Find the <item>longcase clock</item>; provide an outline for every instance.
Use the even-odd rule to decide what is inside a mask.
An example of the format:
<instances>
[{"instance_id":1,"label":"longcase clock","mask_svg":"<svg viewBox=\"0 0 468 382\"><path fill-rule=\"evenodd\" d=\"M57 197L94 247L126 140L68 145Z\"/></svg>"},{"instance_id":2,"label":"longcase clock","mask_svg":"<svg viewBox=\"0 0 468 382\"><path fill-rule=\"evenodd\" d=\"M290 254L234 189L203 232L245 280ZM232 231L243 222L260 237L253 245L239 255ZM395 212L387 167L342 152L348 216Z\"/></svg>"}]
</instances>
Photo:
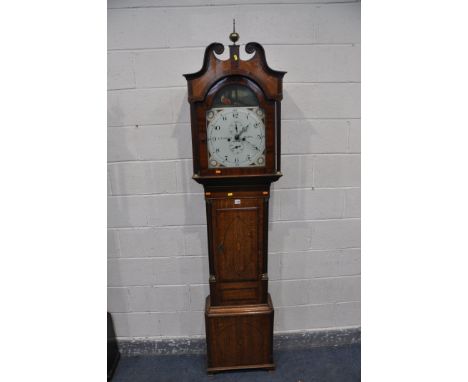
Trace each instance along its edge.
<instances>
[{"instance_id":1,"label":"longcase clock","mask_svg":"<svg viewBox=\"0 0 468 382\"><path fill-rule=\"evenodd\" d=\"M274 310L268 290L267 254L268 248L268 208L271 183L280 178L280 140L282 81L285 72L273 70L267 64L263 47L254 41L245 45L246 52L253 55L249 60L242 60L237 42L239 36L235 31L229 36L233 44L229 46L229 59L222 60L216 56L224 52L224 45L212 42L206 49L202 69L195 73L184 75L188 84L188 100L190 104L194 180L203 185L206 204L208 239L210 295L206 298L205 317L208 363L208 373L236 369L259 368L273 369L273 328Z\"/></svg>"}]
</instances>

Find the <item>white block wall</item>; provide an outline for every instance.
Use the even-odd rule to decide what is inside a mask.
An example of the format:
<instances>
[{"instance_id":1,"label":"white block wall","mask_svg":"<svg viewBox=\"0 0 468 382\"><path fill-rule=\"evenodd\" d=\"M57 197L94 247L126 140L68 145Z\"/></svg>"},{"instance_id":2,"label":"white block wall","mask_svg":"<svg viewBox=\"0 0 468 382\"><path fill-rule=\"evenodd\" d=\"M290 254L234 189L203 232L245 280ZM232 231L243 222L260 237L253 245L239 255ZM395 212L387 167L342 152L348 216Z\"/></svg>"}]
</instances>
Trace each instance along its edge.
<instances>
[{"instance_id":1,"label":"white block wall","mask_svg":"<svg viewBox=\"0 0 468 382\"><path fill-rule=\"evenodd\" d=\"M202 187L192 180L191 141L186 85L182 74L200 70L204 49L211 42L218 41L227 45L232 21L235 17L241 44L256 41L263 44L271 67L289 72L285 75L282 128L282 169L284 176L273 187L269 228L269 266L270 288L275 308L275 331L279 332L360 326L360 2L334 0L286 1L281 4L266 0L255 0L255 5L246 0L108 0L108 23L108 310L113 313L118 338L153 337L191 337L204 335L203 311L205 298L209 291L205 208Z\"/></svg>"}]
</instances>

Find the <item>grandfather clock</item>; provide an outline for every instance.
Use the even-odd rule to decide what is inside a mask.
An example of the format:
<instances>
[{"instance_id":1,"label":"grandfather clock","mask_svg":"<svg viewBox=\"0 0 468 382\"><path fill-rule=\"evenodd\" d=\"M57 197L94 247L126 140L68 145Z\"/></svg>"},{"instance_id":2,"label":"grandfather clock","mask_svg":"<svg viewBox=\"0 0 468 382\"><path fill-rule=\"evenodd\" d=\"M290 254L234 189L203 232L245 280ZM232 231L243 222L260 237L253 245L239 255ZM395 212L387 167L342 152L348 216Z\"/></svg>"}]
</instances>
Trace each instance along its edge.
<instances>
[{"instance_id":1,"label":"grandfather clock","mask_svg":"<svg viewBox=\"0 0 468 382\"><path fill-rule=\"evenodd\" d=\"M206 299L205 318L208 364L207 372L217 372L226 370L258 368L273 369L273 328L274 310L268 290L267 256L268 234L268 207L271 183L280 178L280 102L282 98L282 78L286 72L273 70L267 64L263 47L254 41L245 46L246 52L253 55L250 59L241 61L238 42L239 36L234 30L230 35L229 60L220 60L216 55L223 54L224 46L219 43L213 43L206 47L202 69L195 73L184 75L188 83L188 99L191 109L191 122L194 180L203 185L205 194L208 237L210 295Z\"/></svg>"}]
</instances>

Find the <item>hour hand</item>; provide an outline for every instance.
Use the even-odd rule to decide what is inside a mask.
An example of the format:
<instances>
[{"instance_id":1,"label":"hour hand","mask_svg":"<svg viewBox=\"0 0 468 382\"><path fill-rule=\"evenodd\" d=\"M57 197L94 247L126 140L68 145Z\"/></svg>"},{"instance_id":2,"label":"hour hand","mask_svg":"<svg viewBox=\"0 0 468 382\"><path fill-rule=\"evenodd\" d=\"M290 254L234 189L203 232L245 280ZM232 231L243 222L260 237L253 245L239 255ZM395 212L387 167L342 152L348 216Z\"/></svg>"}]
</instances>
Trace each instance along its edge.
<instances>
[{"instance_id":1,"label":"hour hand","mask_svg":"<svg viewBox=\"0 0 468 382\"><path fill-rule=\"evenodd\" d=\"M248 127L248 125L246 125L246 127L245 125L237 135L236 133L235 139L238 140L239 140L241 135L245 132L247 131Z\"/></svg>"}]
</instances>

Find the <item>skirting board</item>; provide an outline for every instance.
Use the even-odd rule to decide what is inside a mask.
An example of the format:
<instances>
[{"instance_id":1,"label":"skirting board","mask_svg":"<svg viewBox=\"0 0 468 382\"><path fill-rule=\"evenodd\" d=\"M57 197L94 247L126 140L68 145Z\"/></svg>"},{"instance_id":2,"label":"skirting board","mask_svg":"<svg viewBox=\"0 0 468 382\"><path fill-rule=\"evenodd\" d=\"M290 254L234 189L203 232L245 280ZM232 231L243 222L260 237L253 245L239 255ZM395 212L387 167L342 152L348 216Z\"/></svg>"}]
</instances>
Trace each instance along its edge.
<instances>
[{"instance_id":1,"label":"skirting board","mask_svg":"<svg viewBox=\"0 0 468 382\"><path fill-rule=\"evenodd\" d=\"M274 333L274 350L293 349L300 349L323 346L338 346L342 345L360 343L361 337L361 327L354 328L318 330L297 332ZM130 340L118 339L118 345L122 356L154 355L185 354L202 354L206 353L206 344L204 336L199 338L134 339Z\"/></svg>"}]
</instances>

